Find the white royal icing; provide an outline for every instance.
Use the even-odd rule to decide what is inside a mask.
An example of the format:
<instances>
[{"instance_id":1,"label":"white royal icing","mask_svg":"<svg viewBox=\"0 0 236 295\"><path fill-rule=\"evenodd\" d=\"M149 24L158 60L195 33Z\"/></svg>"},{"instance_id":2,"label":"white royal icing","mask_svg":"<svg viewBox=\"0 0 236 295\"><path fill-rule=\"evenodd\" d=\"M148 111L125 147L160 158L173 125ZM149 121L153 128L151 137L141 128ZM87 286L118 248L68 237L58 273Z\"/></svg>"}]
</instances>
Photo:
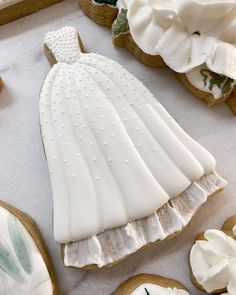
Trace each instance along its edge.
<instances>
[{"instance_id":1,"label":"white royal icing","mask_svg":"<svg viewBox=\"0 0 236 295\"><path fill-rule=\"evenodd\" d=\"M149 215L165 204L170 199L180 194L196 180L202 176L213 172L215 168L215 160L209 153L183 131L149 91L133 76L117 63L105 57L92 53L75 55L74 48L79 49L79 43L74 39L75 29L71 27L66 27L56 32L48 33L45 42L54 54L58 62L49 73L43 85L40 97L40 116L42 135L48 163L53 193L54 207L54 233L56 241L64 243L88 238L105 230L123 225L129 222ZM61 41L64 34L67 41L66 50ZM72 36L70 45L68 36ZM72 49L71 55L67 52Z\"/></svg>"},{"instance_id":2,"label":"white royal icing","mask_svg":"<svg viewBox=\"0 0 236 295\"><path fill-rule=\"evenodd\" d=\"M64 261L65 266L70 266L79 268L94 265L101 267L121 260L148 244L163 240L170 236L180 232L189 222L196 213L199 208L207 201L207 197L211 195L225 187L226 183L217 173L212 173L202 177L198 181L193 183L180 195L172 199L166 204L160 208L154 213L145 218L133 221L121 227L108 230L90 238L70 243L65 245L63 253Z\"/></svg>"},{"instance_id":3,"label":"white royal icing","mask_svg":"<svg viewBox=\"0 0 236 295\"><path fill-rule=\"evenodd\" d=\"M205 290L210 293L214 291L226 288L228 293L224 294L235 295L236 293L236 241L232 238L223 232L219 230L207 230L204 234L206 240L196 241L194 245L191 250L190 259L191 268L192 268L193 275L199 284L202 285Z\"/></svg>"},{"instance_id":4,"label":"white royal icing","mask_svg":"<svg viewBox=\"0 0 236 295\"><path fill-rule=\"evenodd\" d=\"M134 291L129 294L132 295L172 295L189 295L189 292L185 291L187 290L179 289L175 288L163 287L159 285L150 283L145 283L140 285L139 285Z\"/></svg>"},{"instance_id":5,"label":"white royal icing","mask_svg":"<svg viewBox=\"0 0 236 295\"><path fill-rule=\"evenodd\" d=\"M1 294L12 294L23 295L27 294L48 295L53 294L53 290L51 280L45 263L33 239L21 222L11 213L2 207L0 207L0 291Z\"/></svg>"},{"instance_id":6,"label":"white royal icing","mask_svg":"<svg viewBox=\"0 0 236 295\"><path fill-rule=\"evenodd\" d=\"M131 35L139 47L145 52L152 55L160 55L164 60L166 64L176 72L185 73L190 71L196 67L205 63L210 70L217 73L222 74L236 80L236 46L235 48L236 40L236 0L134 0L124 0L128 9L127 19L128 18Z\"/></svg>"},{"instance_id":7,"label":"white royal icing","mask_svg":"<svg viewBox=\"0 0 236 295\"><path fill-rule=\"evenodd\" d=\"M0 0L0 10L10 6L19 2L22 2L22 0Z\"/></svg>"}]
</instances>

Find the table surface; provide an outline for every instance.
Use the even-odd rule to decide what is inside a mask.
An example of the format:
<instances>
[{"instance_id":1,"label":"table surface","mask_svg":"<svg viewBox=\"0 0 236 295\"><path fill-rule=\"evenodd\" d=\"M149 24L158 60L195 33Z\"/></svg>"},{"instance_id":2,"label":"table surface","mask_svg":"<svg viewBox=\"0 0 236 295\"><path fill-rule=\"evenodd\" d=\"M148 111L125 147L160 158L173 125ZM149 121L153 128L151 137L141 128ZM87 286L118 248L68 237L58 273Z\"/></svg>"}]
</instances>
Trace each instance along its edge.
<instances>
[{"instance_id":1,"label":"table surface","mask_svg":"<svg viewBox=\"0 0 236 295\"><path fill-rule=\"evenodd\" d=\"M37 223L44 237L53 260L62 294L108 295L122 282L135 274L144 273L153 273L177 279L187 286L191 294L203 294L192 285L189 275L189 251L197 233L209 228L220 228L226 218L236 214L236 119L225 104L208 108L205 103L191 95L176 78L173 72L168 69L157 69L149 68L139 62L124 49L114 47L111 43L111 34L109 29L98 25L85 16L79 7L77 0L68 0L37 13L1 27L0 34L0 72L5 82L5 88L0 95L0 153L1 157L0 166L0 195L2 199L31 215ZM47 31L59 28L64 25L74 25L79 31L87 52L92 51L109 57L122 64L148 87L176 120L187 132L209 150L215 157L217 161L217 170L228 182L227 188L216 197L211 199L202 207L186 229L176 237L157 246L150 247L138 252L112 268L90 271L64 268L60 253L60 245L54 242L52 231L52 196L47 167L40 134L38 108L39 94L42 83L50 68L42 50L43 38Z\"/></svg>"}]
</instances>

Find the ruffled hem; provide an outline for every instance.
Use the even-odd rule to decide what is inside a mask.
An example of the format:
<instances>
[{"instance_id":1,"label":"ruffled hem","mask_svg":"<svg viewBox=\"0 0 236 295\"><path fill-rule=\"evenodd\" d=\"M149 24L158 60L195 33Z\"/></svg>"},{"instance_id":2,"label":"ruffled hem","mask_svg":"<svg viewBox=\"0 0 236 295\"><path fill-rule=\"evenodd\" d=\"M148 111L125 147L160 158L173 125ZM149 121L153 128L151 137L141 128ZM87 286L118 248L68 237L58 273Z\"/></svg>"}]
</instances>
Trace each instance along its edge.
<instances>
[{"instance_id":1,"label":"ruffled hem","mask_svg":"<svg viewBox=\"0 0 236 295\"><path fill-rule=\"evenodd\" d=\"M151 243L163 240L181 231L187 225L201 205L206 202L208 197L222 189L226 186L226 181L215 172L200 178L198 181L194 182L180 195L172 199L153 214L141 219L129 223L123 226L109 230L87 239L66 244L63 251L64 261L65 266L81 268L93 265L99 268L116 262L135 252L139 249Z\"/></svg>"}]
</instances>

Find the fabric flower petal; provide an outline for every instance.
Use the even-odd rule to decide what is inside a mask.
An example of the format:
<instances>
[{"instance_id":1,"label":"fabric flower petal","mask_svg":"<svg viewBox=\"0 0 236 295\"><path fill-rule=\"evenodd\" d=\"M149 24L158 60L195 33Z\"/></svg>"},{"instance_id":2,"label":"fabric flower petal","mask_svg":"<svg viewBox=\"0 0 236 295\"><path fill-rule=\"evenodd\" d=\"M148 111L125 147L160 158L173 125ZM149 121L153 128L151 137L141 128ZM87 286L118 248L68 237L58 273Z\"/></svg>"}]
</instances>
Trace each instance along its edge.
<instances>
[{"instance_id":1,"label":"fabric flower petal","mask_svg":"<svg viewBox=\"0 0 236 295\"><path fill-rule=\"evenodd\" d=\"M203 33L207 32L215 28L219 22L219 20L223 18L236 6L236 2L231 0L219 0L221 1L213 0L209 1L201 0L182 0L178 1L176 9L178 17L180 18L182 22L184 27L189 31L187 32L192 33L196 32Z\"/></svg>"},{"instance_id":2,"label":"fabric flower petal","mask_svg":"<svg viewBox=\"0 0 236 295\"><path fill-rule=\"evenodd\" d=\"M134 40L143 51L147 53L152 55L156 55L155 47L162 35L165 29L171 25L171 16L174 12L167 8L158 10L155 3L160 1L150 0L125 0L126 5L128 10L127 16L129 23L130 31L132 36Z\"/></svg>"},{"instance_id":3,"label":"fabric flower petal","mask_svg":"<svg viewBox=\"0 0 236 295\"><path fill-rule=\"evenodd\" d=\"M210 230L207 230L204 234L205 237L215 250L216 251L220 253L222 253L229 256L235 256L236 254L236 243L234 239L227 235L223 232L218 230L212 230L214 229Z\"/></svg>"},{"instance_id":4,"label":"fabric flower petal","mask_svg":"<svg viewBox=\"0 0 236 295\"><path fill-rule=\"evenodd\" d=\"M188 34L182 24L176 19L172 25L163 35L156 47L156 53L160 55L164 60L169 67L177 72L185 73L202 64L206 61L207 56L203 53L202 48L202 44L204 44L204 41L201 36L193 35L190 39ZM175 37L178 36L178 38Z\"/></svg>"},{"instance_id":5,"label":"fabric flower petal","mask_svg":"<svg viewBox=\"0 0 236 295\"><path fill-rule=\"evenodd\" d=\"M236 50L235 46L225 42L220 42L215 46L215 50L213 52L211 56L209 56L206 62L207 65L210 70L219 74L222 74L232 79L236 79Z\"/></svg>"}]
</instances>

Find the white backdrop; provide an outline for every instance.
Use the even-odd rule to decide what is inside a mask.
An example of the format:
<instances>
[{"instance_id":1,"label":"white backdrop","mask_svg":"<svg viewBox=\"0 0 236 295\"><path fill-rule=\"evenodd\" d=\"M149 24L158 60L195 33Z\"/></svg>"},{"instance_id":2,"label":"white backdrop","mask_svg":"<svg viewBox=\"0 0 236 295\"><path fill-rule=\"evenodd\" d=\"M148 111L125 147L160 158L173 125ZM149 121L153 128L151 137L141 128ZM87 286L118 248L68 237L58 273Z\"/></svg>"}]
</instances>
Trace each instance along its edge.
<instances>
[{"instance_id":1,"label":"white backdrop","mask_svg":"<svg viewBox=\"0 0 236 295\"><path fill-rule=\"evenodd\" d=\"M188 257L190 248L197 233L208 228L219 228L226 218L236 213L236 119L225 104L210 109L201 101L190 94L177 80L172 72L168 69L162 70L148 68L137 61L126 50L113 47L111 43L111 34L109 29L97 25L83 14L79 8L77 0L68 0L30 16L4 26L0 27L0 73L5 81L6 86L0 97L0 198L31 215L37 223L46 241L56 269L60 288L63 294L73 295L77 294L90 295L108 295L122 282L133 275L144 272L149 273L154 273L177 279L184 283L193 295L202 294L191 283L189 276L189 268ZM177 237L158 246L154 246L140 251L112 268L95 271L88 271L64 268L60 254L60 246L54 242L52 234L52 199L47 167L40 135L38 111L39 92L44 78L50 68L42 49L43 39L46 32L69 24L76 26L79 31L86 49L109 57L121 63L147 86L187 132L213 153L217 160L217 170L229 183L225 191L204 205L187 228Z\"/></svg>"}]
</instances>

